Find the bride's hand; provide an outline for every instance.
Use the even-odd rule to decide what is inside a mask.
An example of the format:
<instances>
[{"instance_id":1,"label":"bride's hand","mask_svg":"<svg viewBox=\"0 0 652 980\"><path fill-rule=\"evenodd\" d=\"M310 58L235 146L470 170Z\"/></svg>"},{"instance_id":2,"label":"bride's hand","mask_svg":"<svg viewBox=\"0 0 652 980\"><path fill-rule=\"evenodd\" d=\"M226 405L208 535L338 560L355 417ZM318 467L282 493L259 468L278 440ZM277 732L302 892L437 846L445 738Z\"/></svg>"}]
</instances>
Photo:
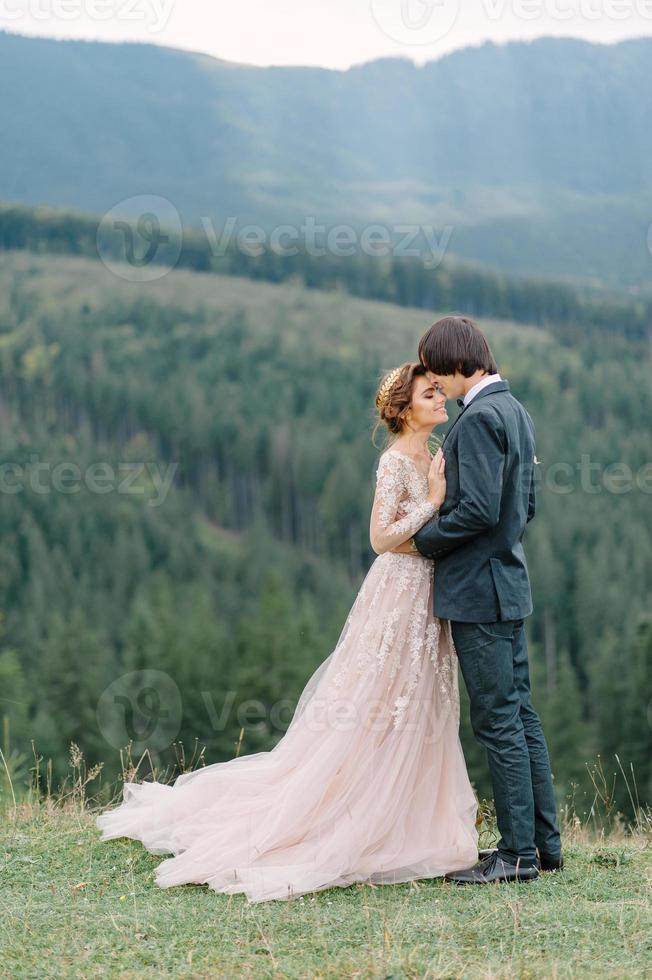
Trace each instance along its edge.
<instances>
[{"instance_id":1,"label":"bride's hand","mask_svg":"<svg viewBox=\"0 0 652 980\"><path fill-rule=\"evenodd\" d=\"M445 461L442 449L440 447L437 451L430 464L428 475L428 484L429 486L428 499L438 507L442 507L446 494Z\"/></svg>"}]
</instances>

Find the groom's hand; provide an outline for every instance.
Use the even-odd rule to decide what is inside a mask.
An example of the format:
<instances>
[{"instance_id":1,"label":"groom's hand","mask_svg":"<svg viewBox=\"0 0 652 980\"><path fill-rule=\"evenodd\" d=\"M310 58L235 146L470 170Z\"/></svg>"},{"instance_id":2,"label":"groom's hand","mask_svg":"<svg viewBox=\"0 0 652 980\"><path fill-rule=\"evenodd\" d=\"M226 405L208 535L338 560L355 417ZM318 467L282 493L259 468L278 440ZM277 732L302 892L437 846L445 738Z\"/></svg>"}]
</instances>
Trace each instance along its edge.
<instances>
[{"instance_id":1,"label":"groom's hand","mask_svg":"<svg viewBox=\"0 0 652 980\"><path fill-rule=\"evenodd\" d=\"M414 550L410 547L410 541L408 541L390 550L392 553L409 554L415 554Z\"/></svg>"}]
</instances>

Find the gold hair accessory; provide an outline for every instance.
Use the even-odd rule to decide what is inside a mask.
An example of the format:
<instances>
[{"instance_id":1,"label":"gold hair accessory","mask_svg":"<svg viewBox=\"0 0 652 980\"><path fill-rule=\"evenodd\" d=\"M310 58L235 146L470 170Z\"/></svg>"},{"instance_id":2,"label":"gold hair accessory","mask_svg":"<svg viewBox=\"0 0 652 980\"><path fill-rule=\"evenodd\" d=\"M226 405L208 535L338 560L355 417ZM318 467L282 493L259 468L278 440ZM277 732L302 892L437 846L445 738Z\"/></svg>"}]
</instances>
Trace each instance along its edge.
<instances>
[{"instance_id":1,"label":"gold hair accessory","mask_svg":"<svg viewBox=\"0 0 652 980\"><path fill-rule=\"evenodd\" d=\"M401 368L399 367L391 371L381 386L376 399L376 406L381 412L387 399L391 389L401 373Z\"/></svg>"}]
</instances>

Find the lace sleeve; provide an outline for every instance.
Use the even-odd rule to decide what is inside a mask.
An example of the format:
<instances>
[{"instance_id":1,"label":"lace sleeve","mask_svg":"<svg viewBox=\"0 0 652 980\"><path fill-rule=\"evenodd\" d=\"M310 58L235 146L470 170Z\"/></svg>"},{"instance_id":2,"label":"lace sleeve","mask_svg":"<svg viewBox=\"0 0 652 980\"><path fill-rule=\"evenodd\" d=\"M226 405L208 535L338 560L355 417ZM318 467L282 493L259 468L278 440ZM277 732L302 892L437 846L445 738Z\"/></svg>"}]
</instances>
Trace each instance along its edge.
<instances>
[{"instance_id":1,"label":"lace sleeve","mask_svg":"<svg viewBox=\"0 0 652 980\"><path fill-rule=\"evenodd\" d=\"M370 523L370 540L372 547L377 554L381 554L394 548L408 540L417 530L433 516L437 507L428 500L416 505L403 517L397 519L398 507L408 488L408 461L398 454L386 452L381 457L377 470L377 481Z\"/></svg>"}]
</instances>

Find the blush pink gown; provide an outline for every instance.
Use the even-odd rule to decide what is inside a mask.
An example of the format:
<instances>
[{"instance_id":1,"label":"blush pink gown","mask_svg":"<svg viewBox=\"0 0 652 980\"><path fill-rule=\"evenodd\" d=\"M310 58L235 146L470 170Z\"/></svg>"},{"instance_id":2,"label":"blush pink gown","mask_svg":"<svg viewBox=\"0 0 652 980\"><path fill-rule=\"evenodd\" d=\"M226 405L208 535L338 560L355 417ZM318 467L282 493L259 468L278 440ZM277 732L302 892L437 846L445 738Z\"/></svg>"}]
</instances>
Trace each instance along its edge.
<instances>
[{"instance_id":1,"label":"blush pink gown","mask_svg":"<svg viewBox=\"0 0 652 980\"><path fill-rule=\"evenodd\" d=\"M172 785L149 781L123 783L123 802L95 817L103 839L126 837L140 840L151 854L173 854L155 867L155 881L162 889L189 883L205 884L219 893L245 893L250 904L359 883L389 884L439 876L450 870L469 867L477 861L476 798L470 784L459 738L459 699L456 658L449 625L432 614L433 562L418 555L390 553L389 549L407 538L432 516L434 508L427 498L427 481L411 457L390 448L380 457L371 523L372 538L379 553L367 574L347 618L336 647L308 679L287 731L273 749L220 762L180 775Z\"/></svg>"}]
</instances>

